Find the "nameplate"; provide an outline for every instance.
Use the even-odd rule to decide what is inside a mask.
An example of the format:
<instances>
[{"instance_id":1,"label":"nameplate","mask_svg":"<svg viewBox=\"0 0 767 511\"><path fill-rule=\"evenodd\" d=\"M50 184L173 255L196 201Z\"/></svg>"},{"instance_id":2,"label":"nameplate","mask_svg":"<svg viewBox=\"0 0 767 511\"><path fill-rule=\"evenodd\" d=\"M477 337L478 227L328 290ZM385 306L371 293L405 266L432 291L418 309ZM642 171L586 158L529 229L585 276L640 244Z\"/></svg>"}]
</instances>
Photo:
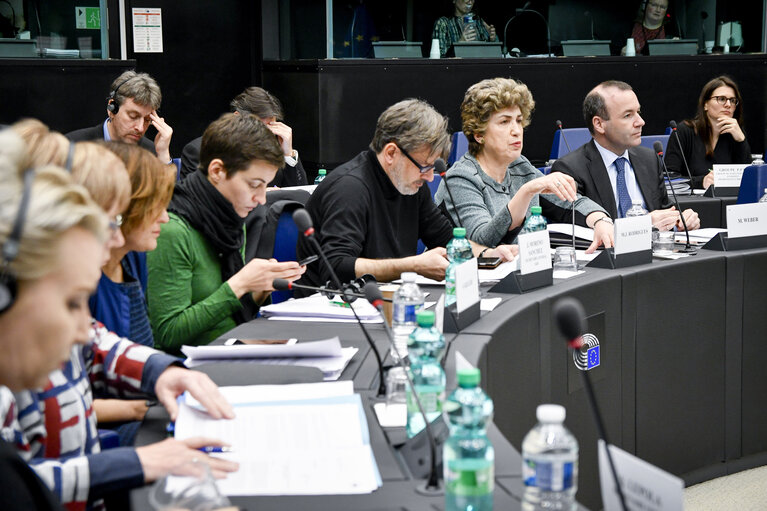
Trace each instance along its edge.
<instances>
[{"instance_id":1,"label":"nameplate","mask_svg":"<svg viewBox=\"0 0 767 511\"><path fill-rule=\"evenodd\" d=\"M456 310L459 314L467 309L479 301L479 285L477 259L473 258L455 267L456 296Z\"/></svg>"},{"instance_id":2,"label":"nameplate","mask_svg":"<svg viewBox=\"0 0 767 511\"><path fill-rule=\"evenodd\" d=\"M651 218L648 214L642 216L616 219L614 222L614 251L615 255L623 254L647 250L651 250L651 239L652 227Z\"/></svg>"},{"instance_id":3,"label":"nameplate","mask_svg":"<svg viewBox=\"0 0 767 511\"><path fill-rule=\"evenodd\" d=\"M726 207L727 227L727 232L728 238L737 238L767 235L767 204L763 203L750 203L752 204L730 205Z\"/></svg>"},{"instance_id":4,"label":"nameplate","mask_svg":"<svg viewBox=\"0 0 767 511\"><path fill-rule=\"evenodd\" d=\"M725 188L729 187L736 188L740 187L742 177L744 170L750 164L713 164L714 176L714 186L717 188Z\"/></svg>"},{"instance_id":5,"label":"nameplate","mask_svg":"<svg viewBox=\"0 0 767 511\"><path fill-rule=\"evenodd\" d=\"M658 468L651 464L626 452L616 446L610 445L609 447L628 510L635 511L641 510L652 511L677 511L684 508L684 485L683 480ZM608 460L604 441L600 439L598 443L600 480L603 508L607 510L622 509Z\"/></svg>"},{"instance_id":6,"label":"nameplate","mask_svg":"<svg viewBox=\"0 0 767 511\"><path fill-rule=\"evenodd\" d=\"M548 269L552 267L549 234L547 230L541 230L536 232L521 234L517 238L519 249L519 264L520 274L523 275Z\"/></svg>"}]
</instances>

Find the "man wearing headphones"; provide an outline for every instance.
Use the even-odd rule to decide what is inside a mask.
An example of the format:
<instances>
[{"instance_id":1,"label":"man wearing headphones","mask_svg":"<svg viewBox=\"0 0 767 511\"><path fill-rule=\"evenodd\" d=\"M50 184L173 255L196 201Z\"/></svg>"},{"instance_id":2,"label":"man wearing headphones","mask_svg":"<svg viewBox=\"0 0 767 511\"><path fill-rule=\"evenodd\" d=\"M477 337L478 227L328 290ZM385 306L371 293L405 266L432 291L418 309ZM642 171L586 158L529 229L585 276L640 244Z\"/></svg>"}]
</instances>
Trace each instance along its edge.
<instances>
[{"instance_id":1,"label":"man wearing headphones","mask_svg":"<svg viewBox=\"0 0 767 511\"><path fill-rule=\"evenodd\" d=\"M157 112L160 106L162 97L159 85L149 74L126 71L113 81L107 100L107 109L108 119L94 127L79 129L66 134L67 138L73 141L100 140L114 140L139 145L157 155L161 161L170 163L171 159L169 149L173 130ZM158 131L153 143L144 136L151 124Z\"/></svg>"}]
</instances>

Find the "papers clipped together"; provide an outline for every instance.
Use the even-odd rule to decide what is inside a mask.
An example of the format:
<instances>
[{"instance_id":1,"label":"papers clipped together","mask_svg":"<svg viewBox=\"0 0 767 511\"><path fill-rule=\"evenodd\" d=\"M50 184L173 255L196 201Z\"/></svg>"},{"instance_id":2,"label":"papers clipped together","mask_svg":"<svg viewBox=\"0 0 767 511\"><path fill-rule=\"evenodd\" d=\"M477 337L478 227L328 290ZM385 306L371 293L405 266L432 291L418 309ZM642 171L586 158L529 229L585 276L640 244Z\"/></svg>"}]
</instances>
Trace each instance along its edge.
<instances>
[{"instance_id":1,"label":"papers clipped together","mask_svg":"<svg viewBox=\"0 0 767 511\"><path fill-rule=\"evenodd\" d=\"M214 346L183 346L181 351L188 358L185 362L187 367L195 367L205 363L214 362L246 362L258 364L277 365L290 365L315 367L321 370L325 381L337 380L346 366L359 349L352 347L342 348L338 336L326 340L288 344L248 345Z\"/></svg>"},{"instance_id":2,"label":"papers clipped together","mask_svg":"<svg viewBox=\"0 0 767 511\"><path fill-rule=\"evenodd\" d=\"M232 451L213 455L239 463L238 471L216 482L221 493L228 496L361 494L373 492L383 484L371 446L367 422L360 396L354 393L352 381L287 385L261 385L219 388L223 395L234 407L236 418L231 420L214 420L204 413L197 401L185 393L175 425L175 438L186 439L198 436L219 439L231 445Z\"/></svg>"},{"instance_id":3,"label":"papers clipped together","mask_svg":"<svg viewBox=\"0 0 767 511\"><path fill-rule=\"evenodd\" d=\"M331 300L318 293L305 298L292 299L276 304L267 305L260 309L262 315L270 319L283 319L296 320L357 322L351 309L352 306L362 322L369 323L382 323L383 319L377 310L363 298L359 298L351 304L346 304L337 299Z\"/></svg>"}]
</instances>

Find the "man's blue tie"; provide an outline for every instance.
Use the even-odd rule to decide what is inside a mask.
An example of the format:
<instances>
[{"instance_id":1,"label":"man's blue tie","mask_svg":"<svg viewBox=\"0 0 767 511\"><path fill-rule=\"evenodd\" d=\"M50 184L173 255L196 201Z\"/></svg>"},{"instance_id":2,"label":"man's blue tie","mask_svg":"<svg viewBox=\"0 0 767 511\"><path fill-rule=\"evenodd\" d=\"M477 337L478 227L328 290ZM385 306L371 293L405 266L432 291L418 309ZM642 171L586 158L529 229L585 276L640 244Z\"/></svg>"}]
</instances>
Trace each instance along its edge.
<instances>
[{"instance_id":1,"label":"man's blue tie","mask_svg":"<svg viewBox=\"0 0 767 511\"><path fill-rule=\"evenodd\" d=\"M614 161L617 172L617 179L616 184L618 196L618 214L619 218L623 218L631 207L632 205L632 201L627 188L624 170L625 170L625 158L620 157Z\"/></svg>"}]
</instances>

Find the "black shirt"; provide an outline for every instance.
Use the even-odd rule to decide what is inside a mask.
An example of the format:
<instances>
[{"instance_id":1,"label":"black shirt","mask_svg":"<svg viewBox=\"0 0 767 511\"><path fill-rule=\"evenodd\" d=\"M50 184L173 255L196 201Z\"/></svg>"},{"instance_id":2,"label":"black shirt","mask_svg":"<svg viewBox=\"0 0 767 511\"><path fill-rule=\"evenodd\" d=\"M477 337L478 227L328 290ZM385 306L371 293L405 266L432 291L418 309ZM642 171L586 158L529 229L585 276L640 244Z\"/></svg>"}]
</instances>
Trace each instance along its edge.
<instances>
[{"instance_id":1,"label":"black shirt","mask_svg":"<svg viewBox=\"0 0 767 511\"><path fill-rule=\"evenodd\" d=\"M38 477L34 471L18 456L14 447L0 439L0 510L64 510L53 494Z\"/></svg>"},{"instance_id":2,"label":"black shirt","mask_svg":"<svg viewBox=\"0 0 767 511\"><path fill-rule=\"evenodd\" d=\"M679 144L673 132L670 137L666 149L665 162L669 171L679 172L683 177L688 175L682 159L679 143L681 143L693 179L692 188L702 188L703 179L713 167L714 164L746 164L751 162L750 147L746 139L742 142L736 142L729 133L721 134L714 149L713 157L707 157L704 141L695 133L693 128L683 123L678 126Z\"/></svg>"},{"instance_id":3,"label":"black shirt","mask_svg":"<svg viewBox=\"0 0 767 511\"><path fill-rule=\"evenodd\" d=\"M354 267L357 257L373 259L400 258L416 255L419 237L428 248L445 247L452 237L452 225L436 206L426 185L422 186L415 195L405 196L397 190L381 166L373 150L365 150L353 159L330 172L313 193L306 206L313 220L317 238L330 262L343 284L356 278ZM329 279L329 274L320 260L309 265L301 283L317 286L324 285ZM299 260L314 253L312 246L300 237L297 250Z\"/></svg>"}]
</instances>

